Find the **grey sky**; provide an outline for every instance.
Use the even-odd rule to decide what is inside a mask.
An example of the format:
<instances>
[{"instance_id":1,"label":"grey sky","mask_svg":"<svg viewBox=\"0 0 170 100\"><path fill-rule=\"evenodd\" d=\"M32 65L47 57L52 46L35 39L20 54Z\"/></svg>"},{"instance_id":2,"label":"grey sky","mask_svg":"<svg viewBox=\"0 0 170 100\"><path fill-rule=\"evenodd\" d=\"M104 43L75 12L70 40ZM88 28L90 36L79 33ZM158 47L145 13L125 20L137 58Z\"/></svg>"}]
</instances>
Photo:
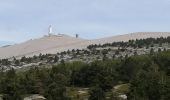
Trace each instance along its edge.
<instances>
[{"instance_id":1,"label":"grey sky","mask_svg":"<svg viewBox=\"0 0 170 100\"><path fill-rule=\"evenodd\" d=\"M64 33L68 34L73 35L77 33L82 37L87 38L97 38L119 34L123 34L127 33L143 31L163 31L165 32L170 31L170 12L169 14L170 6L170 0L0 0L0 40L5 41L11 41L18 42L25 41L32 38L37 38L42 36L46 34L47 32L48 25L52 24L56 33Z\"/></svg>"}]
</instances>

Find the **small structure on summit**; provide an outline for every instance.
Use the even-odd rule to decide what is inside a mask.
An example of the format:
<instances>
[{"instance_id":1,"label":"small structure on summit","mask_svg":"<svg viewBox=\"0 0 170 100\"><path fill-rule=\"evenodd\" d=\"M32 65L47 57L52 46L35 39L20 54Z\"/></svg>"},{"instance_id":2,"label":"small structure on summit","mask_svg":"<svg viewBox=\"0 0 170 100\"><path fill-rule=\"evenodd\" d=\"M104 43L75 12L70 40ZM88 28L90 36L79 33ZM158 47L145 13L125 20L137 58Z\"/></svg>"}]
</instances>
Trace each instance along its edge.
<instances>
[{"instance_id":1,"label":"small structure on summit","mask_svg":"<svg viewBox=\"0 0 170 100\"><path fill-rule=\"evenodd\" d=\"M58 33L58 34L54 32L53 33L53 29L52 25L49 25L48 30L48 34L43 36L46 37L61 37L68 36L65 34ZM75 37L78 38L79 38L79 34L75 34Z\"/></svg>"},{"instance_id":2,"label":"small structure on summit","mask_svg":"<svg viewBox=\"0 0 170 100\"><path fill-rule=\"evenodd\" d=\"M52 25L49 25L48 30L48 35L45 35L45 37L49 37L54 36L61 37L65 34L61 34L59 33L56 35L53 31Z\"/></svg>"},{"instance_id":3,"label":"small structure on summit","mask_svg":"<svg viewBox=\"0 0 170 100\"><path fill-rule=\"evenodd\" d=\"M49 37L54 36L61 37L60 32L57 36L53 31L52 25L49 25L48 30L48 35L45 35L45 37Z\"/></svg>"},{"instance_id":4,"label":"small structure on summit","mask_svg":"<svg viewBox=\"0 0 170 100\"><path fill-rule=\"evenodd\" d=\"M76 38L79 38L79 34L76 34Z\"/></svg>"}]
</instances>

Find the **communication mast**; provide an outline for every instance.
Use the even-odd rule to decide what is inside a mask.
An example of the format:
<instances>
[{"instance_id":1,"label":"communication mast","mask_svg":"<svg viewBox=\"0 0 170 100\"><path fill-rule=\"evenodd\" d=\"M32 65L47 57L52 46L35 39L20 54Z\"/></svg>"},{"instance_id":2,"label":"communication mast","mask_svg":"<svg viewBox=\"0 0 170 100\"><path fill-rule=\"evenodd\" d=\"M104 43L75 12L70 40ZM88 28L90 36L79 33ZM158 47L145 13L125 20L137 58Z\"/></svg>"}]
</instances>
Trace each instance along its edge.
<instances>
[{"instance_id":1,"label":"communication mast","mask_svg":"<svg viewBox=\"0 0 170 100\"><path fill-rule=\"evenodd\" d=\"M52 25L50 25L48 29L48 35L51 35L53 32Z\"/></svg>"}]
</instances>

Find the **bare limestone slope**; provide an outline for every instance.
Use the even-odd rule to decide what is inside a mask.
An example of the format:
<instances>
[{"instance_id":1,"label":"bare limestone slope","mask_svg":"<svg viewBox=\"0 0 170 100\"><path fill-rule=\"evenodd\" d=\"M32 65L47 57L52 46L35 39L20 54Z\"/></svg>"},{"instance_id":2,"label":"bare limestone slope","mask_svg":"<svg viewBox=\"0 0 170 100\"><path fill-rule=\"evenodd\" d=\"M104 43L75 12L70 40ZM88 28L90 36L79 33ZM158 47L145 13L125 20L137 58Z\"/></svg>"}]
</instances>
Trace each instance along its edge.
<instances>
[{"instance_id":1,"label":"bare limestone slope","mask_svg":"<svg viewBox=\"0 0 170 100\"><path fill-rule=\"evenodd\" d=\"M45 36L41 38L33 40L30 40L23 43L14 45L7 47L0 48L0 58L9 58L14 56L15 57L26 56L30 56L37 55L41 53L54 53L68 49L72 49L76 47L73 46L78 43L84 42L87 40L72 37L65 35L61 34L63 35L55 35ZM63 49L64 48L66 49Z\"/></svg>"},{"instance_id":2,"label":"bare limestone slope","mask_svg":"<svg viewBox=\"0 0 170 100\"><path fill-rule=\"evenodd\" d=\"M129 34L121 35L110 37L100 39L92 40L88 40L77 38L62 34L58 35L53 35L45 36L41 38L33 40L26 41L26 42L10 46L6 47L1 47L0 50L0 57L1 59L4 58L18 57L27 56L39 55L40 53L44 54L48 53L52 53L52 54L63 51L75 49L83 49L87 47L88 45L93 44L99 44L110 43L120 41L125 41L139 39L143 39L153 37L151 38L166 37L170 36L170 32L139 32L137 33L133 33Z\"/></svg>"},{"instance_id":3,"label":"bare limestone slope","mask_svg":"<svg viewBox=\"0 0 170 100\"><path fill-rule=\"evenodd\" d=\"M93 41L93 44L100 44L109 43L121 41L125 41L123 42L130 40L142 39L151 38L153 38L166 37L170 36L170 32L135 32L137 33L133 33L121 35L114 36L100 39L97 39Z\"/></svg>"}]
</instances>

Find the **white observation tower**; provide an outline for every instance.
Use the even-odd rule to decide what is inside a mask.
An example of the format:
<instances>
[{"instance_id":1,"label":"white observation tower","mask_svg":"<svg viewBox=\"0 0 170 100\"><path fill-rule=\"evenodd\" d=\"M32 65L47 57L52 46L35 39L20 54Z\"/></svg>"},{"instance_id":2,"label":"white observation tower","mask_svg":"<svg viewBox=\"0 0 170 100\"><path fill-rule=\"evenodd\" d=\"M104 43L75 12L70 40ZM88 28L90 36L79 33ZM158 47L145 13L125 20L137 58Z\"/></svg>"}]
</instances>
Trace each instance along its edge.
<instances>
[{"instance_id":1,"label":"white observation tower","mask_svg":"<svg viewBox=\"0 0 170 100\"><path fill-rule=\"evenodd\" d=\"M52 25L50 25L48 29L48 35L50 36L53 32Z\"/></svg>"}]
</instances>

